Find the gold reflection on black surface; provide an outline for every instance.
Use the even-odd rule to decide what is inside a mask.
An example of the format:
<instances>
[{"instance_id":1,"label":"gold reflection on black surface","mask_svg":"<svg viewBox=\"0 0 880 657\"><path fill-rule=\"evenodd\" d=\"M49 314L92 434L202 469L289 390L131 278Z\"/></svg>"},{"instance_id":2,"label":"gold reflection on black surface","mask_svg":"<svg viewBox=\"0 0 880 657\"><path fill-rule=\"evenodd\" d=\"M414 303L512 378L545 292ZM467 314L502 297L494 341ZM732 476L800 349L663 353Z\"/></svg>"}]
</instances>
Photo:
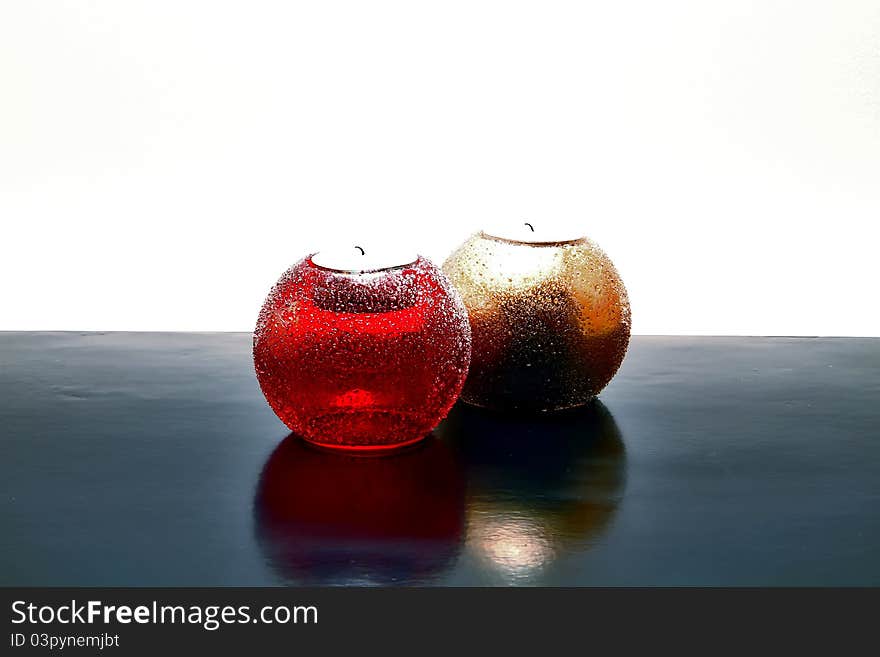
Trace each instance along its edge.
<instances>
[{"instance_id":1,"label":"gold reflection on black surface","mask_svg":"<svg viewBox=\"0 0 880 657\"><path fill-rule=\"evenodd\" d=\"M464 508L465 486L461 467L453 451L443 442L432 436L411 448L381 456L365 456L319 450L292 434L277 447L265 465L257 489L254 506L257 539L270 566L285 582L318 585L381 585L430 583L449 570L456 560L464 537Z\"/></svg>"},{"instance_id":2,"label":"gold reflection on black surface","mask_svg":"<svg viewBox=\"0 0 880 657\"><path fill-rule=\"evenodd\" d=\"M625 450L621 435L613 416L601 402L595 401L580 409L560 414L538 416L502 415L462 404L458 404L438 432L457 449L466 465L468 478L467 543L481 563L503 582L514 584L539 582L557 560L572 552L585 550L599 541L613 519L625 487Z\"/></svg>"}]
</instances>

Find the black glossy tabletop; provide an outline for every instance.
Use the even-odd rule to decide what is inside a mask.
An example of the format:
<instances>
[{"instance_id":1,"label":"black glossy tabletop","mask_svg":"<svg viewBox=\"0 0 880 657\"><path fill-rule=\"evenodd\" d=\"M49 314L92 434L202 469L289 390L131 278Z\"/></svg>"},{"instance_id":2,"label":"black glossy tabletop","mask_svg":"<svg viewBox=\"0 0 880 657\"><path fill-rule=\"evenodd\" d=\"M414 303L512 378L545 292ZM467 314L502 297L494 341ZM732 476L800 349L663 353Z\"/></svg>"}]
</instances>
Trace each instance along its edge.
<instances>
[{"instance_id":1,"label":"black glossy tabletop","mask_svg":"<svg viewBox=\"0 0 880 657\"><path fill-rule=\"evenodd\" d=\"M635 337L620 372L596 404L577 412L539 418L501 416L458 405L427 442L389 457L352 457L309 449L289 434L267 406L254 379L248 334L0 333L0 585L274 585L278 584L603 585L880 585L880 339Z\"/></svg>"}]
</instances>

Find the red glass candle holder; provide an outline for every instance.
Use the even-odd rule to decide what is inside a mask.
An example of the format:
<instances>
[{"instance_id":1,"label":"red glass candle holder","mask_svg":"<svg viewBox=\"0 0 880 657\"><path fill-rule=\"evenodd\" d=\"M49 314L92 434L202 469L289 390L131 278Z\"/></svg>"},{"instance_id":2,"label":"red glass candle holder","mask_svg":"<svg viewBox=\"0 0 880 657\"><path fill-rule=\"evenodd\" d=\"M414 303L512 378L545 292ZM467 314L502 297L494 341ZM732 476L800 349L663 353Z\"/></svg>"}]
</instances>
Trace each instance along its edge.
<instances>
[{"instance_id":1,"label":"red glass candle holder","mask_svg":"<svg viewBox=\"0 0 880 657\"><path fill-rule=\"evenodd\" d=\"M363 271L336 270L316 264L311 255L290 268L272 289L261 310L254 335L254 363L259 384L272 409L289 428L311 442L327 447L360 450L379 450L399 447L421 440L443 419L457 398L466 376L471 354L470 329L464 304L443 273L431 262L419 256L410 264Z\"/></svg>"}]
</instances>

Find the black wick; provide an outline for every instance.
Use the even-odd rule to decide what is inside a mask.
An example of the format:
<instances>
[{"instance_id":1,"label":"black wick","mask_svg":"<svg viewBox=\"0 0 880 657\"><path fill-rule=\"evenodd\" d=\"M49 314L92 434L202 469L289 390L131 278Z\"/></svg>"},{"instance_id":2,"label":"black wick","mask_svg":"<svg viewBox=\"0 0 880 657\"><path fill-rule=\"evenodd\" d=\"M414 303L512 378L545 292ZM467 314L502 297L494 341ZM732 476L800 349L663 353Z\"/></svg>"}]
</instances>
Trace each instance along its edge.
<instances>
[{"instance_id":1,"label":"black wick","mask_svg":"<svg viewBox=\"0 0 880 657\"><path fill-rule=\"evenodd\" d=\"M527 222L524 222L524 225L528 226L531 230L533 232L534 232L534 228L531 223Z\"/></svg>"},{"instance_id":2,"label":"black wick","mask_svg":"<svg viewBox=\"0 0 880 657\"><path fill-rule=\"evenodd\" d=\"M363 248L359 246L355 246L356 249L360 250L361 254L361 255L365 255L365 252Z\"/></svg>"}]
</instances>

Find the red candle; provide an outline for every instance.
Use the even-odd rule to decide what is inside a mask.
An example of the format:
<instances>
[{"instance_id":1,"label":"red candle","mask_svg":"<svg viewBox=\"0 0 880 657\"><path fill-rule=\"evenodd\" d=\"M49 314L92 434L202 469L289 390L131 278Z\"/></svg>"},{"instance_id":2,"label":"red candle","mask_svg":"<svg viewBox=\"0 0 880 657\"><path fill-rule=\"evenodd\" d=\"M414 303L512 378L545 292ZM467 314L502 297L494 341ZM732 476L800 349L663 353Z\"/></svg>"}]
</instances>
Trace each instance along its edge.
<instances>
[{"instance_id":1,"label":"red candle","mask_svg":"<svg viewBox=\"0 0 880 657\"><path fill-rule=\"evenodd\" d=\"M358 246L351 254L314 254L291 267L272 289L261 310L254 336L254 362L261 389L276 414L290 429L310 441L328 447L363 450L395 448L421 440L445 417L461 390L470 360L470 330L464 305L444 274L432 263L422 257L387 259L368 258Z\"/></svg>"}]
</instances>

